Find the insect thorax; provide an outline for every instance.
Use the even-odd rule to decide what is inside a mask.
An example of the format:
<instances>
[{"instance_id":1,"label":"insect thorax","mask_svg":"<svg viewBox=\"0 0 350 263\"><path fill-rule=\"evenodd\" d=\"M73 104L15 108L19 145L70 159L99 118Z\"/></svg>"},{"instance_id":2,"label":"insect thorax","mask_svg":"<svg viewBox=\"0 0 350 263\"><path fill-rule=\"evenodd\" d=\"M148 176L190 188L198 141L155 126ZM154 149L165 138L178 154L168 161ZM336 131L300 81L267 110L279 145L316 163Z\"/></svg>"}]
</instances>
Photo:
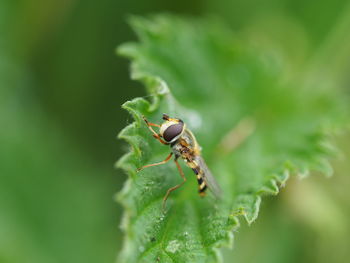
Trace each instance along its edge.
<instances>
[{"instance_id":1,"label":"insect thorax","mask_svg":"<svg viewBox=\"0 0 350 263\"><path fill-rule=\"evenodd\" d=\"M186 162L186 157L190 156L194 157L195 156L191 156L197 151L197 144L194 137L193 137L192 133L188 132L188 130L185 130L184 132L178 140L171 145L172 150L175 155L179 157L182 157Z\"/></svg>"}]
</instances>

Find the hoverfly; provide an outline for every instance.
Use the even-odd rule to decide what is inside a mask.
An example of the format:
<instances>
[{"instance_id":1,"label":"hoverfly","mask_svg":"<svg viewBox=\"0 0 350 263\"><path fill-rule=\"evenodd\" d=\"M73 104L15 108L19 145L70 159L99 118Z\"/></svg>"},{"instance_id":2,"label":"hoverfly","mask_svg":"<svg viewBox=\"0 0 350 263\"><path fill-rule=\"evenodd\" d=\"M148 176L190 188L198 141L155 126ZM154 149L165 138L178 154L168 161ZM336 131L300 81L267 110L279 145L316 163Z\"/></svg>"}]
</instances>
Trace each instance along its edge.
<instances>
[{"instance_id":1,"label":"hoverfly","mask_svg":"<svg viewBox=\"0 0 350 263\"><path fill-rule=\"evenodd\" d=\"M178 161L179 156L183 159L187 166L191 168L196 175L199 189L198 190L200 196L205 196L208 187L216 197L219 197L221 192L220 188L213 177L200 153L201 149L196 140L192 132L188 129L187 129L185 124L182 120L175 118L171 118L164 113L162 118L164 121L161 125L149 122L143 115L143 119L149 129L153 133L153 137L161 143L165 145L170 145L172 150L165 160L157 163L146 165L136 170L140 171L145 168L164 164L168 162L174 154L174 161L180 174L183 179L183 182L175 186L168 189L163 199L163 210L164 210L167 198L171 192L179 188L186 182L186 178ZM158 134L152 127L152 126L160 128Z\"/></svg>"}]
</instances>

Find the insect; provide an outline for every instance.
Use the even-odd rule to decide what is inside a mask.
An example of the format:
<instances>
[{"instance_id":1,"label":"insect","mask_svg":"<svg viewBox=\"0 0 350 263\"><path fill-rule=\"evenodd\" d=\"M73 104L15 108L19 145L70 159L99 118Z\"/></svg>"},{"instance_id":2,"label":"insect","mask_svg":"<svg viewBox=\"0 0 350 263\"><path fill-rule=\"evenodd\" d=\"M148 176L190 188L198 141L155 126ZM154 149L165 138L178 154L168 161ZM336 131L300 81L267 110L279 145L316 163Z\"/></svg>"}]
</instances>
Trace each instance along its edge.
<instances>
[{"instance_id":1,"label":"insect","mask_svg":"<svg viewBox=\"0 0 350 263\"><path fill-rule=\"evenodd\" d=\"M161 125L149 122L143 115L143 119L149 129L152 133L154 138L164 145L169 145L172 151L166 158L165 160L157 163L146 165L137 169L139 171L149 167L161 165L167 163L174 155L174 161L183 180L181 183L168 189L163 199L163 210L164 210L167 199L171 192L179 188L186 182L186 178L178 162L178 158L182 158L187 166L191 168L197 177L199 196L205 196L207 188L210 189L216 197L219 197L221 192L220 188L213 177L200 153L201 149L192 132L188 129L187 129L185 124L182 120L175 118L171 118L164 113L162 118L164 121ZM152 127L159 127L159 134Z\"/></svg>"}]
</instances>

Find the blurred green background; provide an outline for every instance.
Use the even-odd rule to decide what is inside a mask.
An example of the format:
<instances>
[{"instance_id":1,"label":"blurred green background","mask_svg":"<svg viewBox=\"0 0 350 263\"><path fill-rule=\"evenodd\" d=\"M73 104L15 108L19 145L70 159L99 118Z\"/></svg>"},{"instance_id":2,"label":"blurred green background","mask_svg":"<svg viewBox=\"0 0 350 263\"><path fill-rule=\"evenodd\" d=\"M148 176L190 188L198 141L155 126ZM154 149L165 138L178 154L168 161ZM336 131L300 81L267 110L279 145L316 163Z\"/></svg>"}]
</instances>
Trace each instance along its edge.
<instances>
[{"instance_id":1,"label":"blurred green background","mask_svg":"<svg viewBox=\"0 0 350 263\"><path fill-rule=\"evenodd\" d=\"M235 30L278 43L287 53L294 64L294 70L311 56L315 55L329 35L336 30L343 18L350 14L349 1L341 0L302 1L298 0L236 1L224 0L208 1L168 1L56 0L1 0L0 6L0 263L103 262L114 262L122 241L122 234L119 229L122 209L114 200L114 194L121 189L126 176L123 172L114 168L114 163L127 148L124 142L116 140L117 133L133 119L119 107L123 102L134 97L146 95L141 85L129 80L128 62L115 56L115 47L121 43L136 39L125 22L128 14L145 14L161 12L168 12L198 16L207 14L221 17ZM345 157L335 162L335 176L330 179L318 175L302 181L291 180L280 196L264 200L258 221L249 227L244 225L235 235L235 250L222 249L227 262L303 262L346 262L350 257L350 251L346 248L350 241L350 230L348 219L350 215L349 165ZM348 91L350 60L340 60L333 72L341 88ZM338 139L345 156L349 156L349 135L343 135ZM346 44L344 54L348 54L350 43Z\"/></svg>"}]
</instances>

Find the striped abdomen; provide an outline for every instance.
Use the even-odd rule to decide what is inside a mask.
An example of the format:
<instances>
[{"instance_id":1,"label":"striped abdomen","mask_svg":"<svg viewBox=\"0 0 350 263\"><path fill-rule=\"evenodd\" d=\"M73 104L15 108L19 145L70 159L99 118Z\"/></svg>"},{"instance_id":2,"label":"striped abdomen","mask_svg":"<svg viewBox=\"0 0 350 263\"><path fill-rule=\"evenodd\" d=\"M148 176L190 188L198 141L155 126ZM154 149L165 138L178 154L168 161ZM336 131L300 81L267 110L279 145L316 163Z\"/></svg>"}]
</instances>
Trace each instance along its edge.
<instances>
[{"instance_id":1,"label":"striped abdomen","mask_svg":"<svg viewBox=\"0 0 350 263\"><path fill-rule=\"evenodd\" d=\"M205 196L205 192L207 188L207 185L205 181L204 180L203 175L203 171L198 167L200 166L197 166L191 169L194 171L195 175L196 174L199 187L199 189L198 191L201 196Z\"/></svg>"},{"instance_id":2,"label":"striped abdomen","mask_svg":"<svg viewBox=\"0 0 350 263\"><path fill-rule=\"evenodd\" d=\"M196 175L198 184L199 186L199 193L201 196L205 196L207 188L209 188L216 198L220 198L221 194L221 189L212 175L210 171L202 157L198 155L193 158L186 158L185 161L188 166L193 170Z\"/></svg>"}]
</instances>

